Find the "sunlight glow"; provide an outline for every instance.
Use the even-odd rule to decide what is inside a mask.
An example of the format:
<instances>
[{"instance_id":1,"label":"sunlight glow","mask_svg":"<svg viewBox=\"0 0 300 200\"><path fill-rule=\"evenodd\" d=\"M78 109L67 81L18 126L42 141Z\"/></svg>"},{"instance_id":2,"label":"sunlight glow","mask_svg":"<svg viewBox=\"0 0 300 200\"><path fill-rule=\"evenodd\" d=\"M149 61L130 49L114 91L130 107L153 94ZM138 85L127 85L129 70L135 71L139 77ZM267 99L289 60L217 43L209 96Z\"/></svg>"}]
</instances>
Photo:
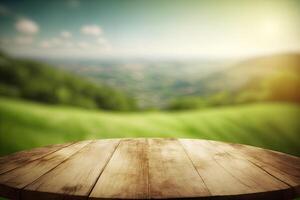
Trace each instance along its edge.
<instances>
[{"instance_id":1,"label":"sunlight glow","mask_svg":"<svg viewBox=\"0 0 300 200\"><path fill-rule=\"evenodd\" d=\"M283 36L285 36L289 34L289 27L285 27L281 22L280 19L273 17L274 18L269 18L265 20L261 21L260 28L260 32L265 40L277 40L281 38Z\"/></svg>"}]
</instances>

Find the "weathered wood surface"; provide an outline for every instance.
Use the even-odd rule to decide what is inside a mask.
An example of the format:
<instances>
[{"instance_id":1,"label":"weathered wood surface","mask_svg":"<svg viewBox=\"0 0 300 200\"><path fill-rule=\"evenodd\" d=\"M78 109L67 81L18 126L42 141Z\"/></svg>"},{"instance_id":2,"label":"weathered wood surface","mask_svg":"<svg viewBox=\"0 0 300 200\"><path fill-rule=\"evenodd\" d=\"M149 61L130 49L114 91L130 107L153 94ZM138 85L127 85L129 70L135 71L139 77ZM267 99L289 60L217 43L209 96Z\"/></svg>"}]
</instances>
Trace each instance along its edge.
<instances>
[{"instance_id":1,"label":"weathered wood surface","mask_svg":"<svg viewBox=\"0 0 300 200\"><path fill-rule=\"evenodd\" d=\"M12 199L138 199L180 199L184 198L203 199L291 199L300 195L300 158L277 152L245 145L235 144L204 140L180 139L110 139L104 140L85 141L39 148L28 151L24 151L0 158L0 196Z\"/></svg>"},{"instance_id":2,"label":"weathered wood surface","mask_svg":"<svg viewBox=\"0 0 300 200\"><path fill-rule=\"evenodd\" d=\"M100 177L97 182L89 198L96 199L99 197L107 198L111 198L115 197L127 199L142 199L148 197L148 173L147 150L147 143L146 139L138 139L134 140L123 140L119 145L107 166L105 170Z\"/></svg>"}]
</instances>

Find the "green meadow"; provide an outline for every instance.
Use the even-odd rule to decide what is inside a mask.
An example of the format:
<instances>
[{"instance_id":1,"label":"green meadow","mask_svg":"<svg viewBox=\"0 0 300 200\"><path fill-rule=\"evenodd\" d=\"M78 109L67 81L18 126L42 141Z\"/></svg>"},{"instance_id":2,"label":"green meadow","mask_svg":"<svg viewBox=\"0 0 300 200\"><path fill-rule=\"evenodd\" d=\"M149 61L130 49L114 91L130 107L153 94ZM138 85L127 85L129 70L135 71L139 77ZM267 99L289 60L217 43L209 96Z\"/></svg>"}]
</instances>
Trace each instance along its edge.
<instances>
[{"instance_id":1,"label":"green meadow","mask_svg":"<svg viewBox=\"0 0 300 200\"><path fill-rule=\"evenodd\" d=\"M300 106L295 104L271 103L264 103L213 108L204 110L187 111L165 112L160 111L123 113L92 110L63 106L53 106L29 102L22 100L15 100L8 98L0 98L0 154L2 155L25 149L29 149L34 147L51 144L88 139L135 137L164 137L197 138L217 140L238 143L248 144L284 152L300 156L300 125L299 121L300 113Z\"/></svg>"}]
</instances>

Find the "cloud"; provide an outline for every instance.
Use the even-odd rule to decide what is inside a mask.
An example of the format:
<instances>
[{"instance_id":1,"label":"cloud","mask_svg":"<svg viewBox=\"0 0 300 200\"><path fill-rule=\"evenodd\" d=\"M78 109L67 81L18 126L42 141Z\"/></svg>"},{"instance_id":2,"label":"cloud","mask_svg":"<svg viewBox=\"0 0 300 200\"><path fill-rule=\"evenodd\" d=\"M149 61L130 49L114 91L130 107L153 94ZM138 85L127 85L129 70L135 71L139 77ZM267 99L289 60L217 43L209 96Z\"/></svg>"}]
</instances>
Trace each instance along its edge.
<instances>
[{"instance_id":1,"label":"cloud","mask_svg":"<svg viewBox=\"0 0 300 200\"><path fill-rule=\"evenodd\" d=\"M113 48L112 47L107 39L102 37L98 37L96 40L96 45L98 49L104 49L108 50Z\"/></svg>"},{"instance_id":2,"label":"cloud","mask_svg":"<svg viewBox=\"0 0 300 200\"><path fill-rule=\"evenodd\" d=\"M66 48L70 48L74 46L73 42L69 41L65 41L65 43L64 41L62 45Z\"/></svg>"},{"instance_id":3,"label":"cloud","mask_svg":"<svg viewBox=\"0 0 300 200\"><path fill-rule=\"evenodd\" d=\"M87 35L98 36L102 33L102 31L101 27L100 27L96 25L86 25L82 27L81 30L82 33Z\"/></svg>"},{"instance_id":4,"label":"cloud","mask_svg":"<svg viewBox=\"0 0 300 200\"><path fill-rule=\"evenodd\" d=\"M51 47L51 43L48 41L42 41L40 44L41 47L44 48L50 48Z\"/></svg>"},{"instance_id":5,"label":"cloud","mask_svg":"<svg viewBox=\"0 0 300 200\"><path fill-rule=\"evenodd\" d=\"M86 42L80 41L82 42L79 42L77 43L78 47L83 48L83 49L89 47L90 45Z\"/></svg>"},{"instance_id":6,"label":"cloud","mask_svg":"<svg viewBox=\"0 0 300 200\"><path fill-rule=\"evenodd\" d=\"M61 33L61 37L65 38L69 38L72 37L72 33L71 33L68 31L62 31Z\"/></svg>"},{"instance_id":7,"label":"cloud","mask_svg":"<svg viewBox=\"0 0 300 200\"><path fill-rule=\"evenodd\" d=\"M55 46L59 46L62 42L63 41L59 38L55 37L51 39L48 41L52 43L50 44L53 44Z\"/></svg>"},{"instance_id":8,"label":"cloud","mask_svg":"<svg viewBox=\"0 0 300 200\"><path fill-rule=\"evenodd\" d=\"M19 45L27 45L32 44L34 39L32 38L34 37L28 36L19 36L15 38L15 43Z\"/></svg>"},{"instance_id":9,"label":"cloud","mask_svg":"<svg viewBox=\"0 0 300 200\"><path fill-rule=\"evenodd\" d=\"M100 37L96 39L96 42L101 45L105 45L109 42L105 39L106 38Z\"/></svg>"},{"instance_id":10,"label":"cloud","mask_svg":"<svg viewBox=\"0 0 300 200\"><path fill-rule=\"evenodd\" d=\"M48 48L57 47L62 45L62 40L59 38L55 37L53 38L52 38L45 40L40 43L40 46L43 48Z\"/></svg>"},{"instance_id":11,"label":"cloud","mask_svg":"<svg viewBox=\"0 0 300 200\"><path fill-rule=\"evenodd\" d=\"M31 35L38 33L39 29L39 27L37 23L29 19L23 18L22 18L18 20L15 25L16 28L19 32Z\"/></svg>"}]
</instances>

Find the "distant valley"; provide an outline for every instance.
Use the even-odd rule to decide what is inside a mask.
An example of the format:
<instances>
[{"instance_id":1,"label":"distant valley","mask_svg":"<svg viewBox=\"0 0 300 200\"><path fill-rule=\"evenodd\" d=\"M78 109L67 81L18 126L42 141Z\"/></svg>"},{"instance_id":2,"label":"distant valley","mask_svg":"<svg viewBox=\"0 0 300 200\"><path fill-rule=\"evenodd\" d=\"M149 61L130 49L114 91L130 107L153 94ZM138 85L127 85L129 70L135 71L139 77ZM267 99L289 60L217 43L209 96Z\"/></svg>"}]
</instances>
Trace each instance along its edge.
<instances>
[{"instance_id":1,"label":"distant valley","mask_svg":"<svg viewBox=\"0 0 300 200\"><path fill-rule=\"evenodd\" d=\"M272 79L284 79L284 75L290 81L293 77L297 79L292 84L299 84L300 59L300 55L290 53L258 57L245 60L203 60L181 61L154 61L140 60L88 61L52 61L57 66L73 71L98 83L105 84L122 90L133 96L137 101L141 108L163 108L167 106L174 100L189 97L206 97L219 94L234 95L242 101L249 101L253 98L264 98L255 96L261 96L261 94L265 83Z\"/></svg>"},{"instance_id":2,"label":"distant valley","mask_svg":"<svg viewBox=\"0 0 300 200\"><path fill-rule=\"evenodd\" d=\"M54 62L53 64L62 68L73 71L82 76L87 77L92 80L99 83L104 83L108 85L122 90L135 97L141 108L157 107L161 108L166 106L171 100L179 97L188 96L197 93L201 90L201 85L198 85L199 80L231 66L231 61L178 61L161 61L134 60L130 61L105 61L73 62Z\"/></svg>"}]
</instances>

